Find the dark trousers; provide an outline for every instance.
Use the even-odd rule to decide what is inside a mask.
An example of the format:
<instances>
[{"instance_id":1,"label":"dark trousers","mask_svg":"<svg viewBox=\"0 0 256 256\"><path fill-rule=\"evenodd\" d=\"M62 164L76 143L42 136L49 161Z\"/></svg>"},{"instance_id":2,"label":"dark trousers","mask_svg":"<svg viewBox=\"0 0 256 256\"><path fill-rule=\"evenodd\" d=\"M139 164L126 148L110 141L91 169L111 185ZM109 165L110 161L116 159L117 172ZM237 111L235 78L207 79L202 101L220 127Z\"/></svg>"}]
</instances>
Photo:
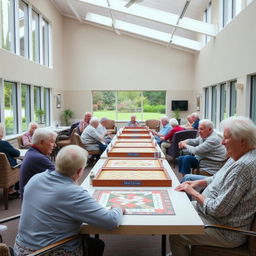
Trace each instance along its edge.
<instances>
[{"instance_id":1,"label":"dark trousers","mask_svg":"<svg viewBox=\"0 0 256 256\"><path fill-rule=\"evenodd\" d=\"M82 237L83 244L84 256L102 256L103 254L104 249L105 245L103 241L101 239L89 237L90 236L86 235Z\"/></svg>"},{"instance_id":2,"label":"dark trousers","mask_svg":"<svg viewBox=\"0 0 256 256\"><path fill-rule=\"evenodd\" d=\"M191 172L191 168L197 168L199 163L197 159L194 156L190 155L186 155L184 156L180 156L178 159L179 168L179 172L183 174L184 175L189 174Z\"/></svg>"}]
</instances>

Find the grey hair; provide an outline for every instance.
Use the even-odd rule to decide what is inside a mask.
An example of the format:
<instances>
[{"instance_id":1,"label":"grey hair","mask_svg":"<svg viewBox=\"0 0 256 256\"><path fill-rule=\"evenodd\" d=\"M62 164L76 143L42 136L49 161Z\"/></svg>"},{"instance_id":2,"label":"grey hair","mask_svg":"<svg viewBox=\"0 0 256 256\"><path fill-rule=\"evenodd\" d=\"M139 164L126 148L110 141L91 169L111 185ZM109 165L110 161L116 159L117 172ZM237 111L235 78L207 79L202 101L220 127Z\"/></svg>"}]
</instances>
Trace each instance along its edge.
<instances>
[{"instance_id":1,"label":"grey hair","mask_svg":"<svg viewBox=\"0 0 256 256\"><path fill-rule=\"evenodd\" d=\"M222 121L220 125L223 130L228 129L231 134L231 137L235 139L241 140L243 139L247 145L248 146L252 148L256 148L256 126L251 119L241 116L234 116L226 119Z\"/></svg>"},{"instance_id":2,"label":"grey hair","mask_svg":"<svg viewBox=\"0 0 256 256\"><path fill-rule=\"evenodd\" d=\"M0 137L4 137L5 133L5 129L3 124L0 123Z\"/></svg>"},{"instance_id":3,"label":"grey hair","mask_svg":"<svg viewBox=\"0 0 256 256\"><path fill-rule=\"evenodd\" d=\"M193 112L191 115L193 117L197 117L195 118L199 119L199 114L197 112Z\"/></svg>"},{"instance_id":4,"label":"grey hair","mask_svg":"<svg viewBox=\"0 0 256 256\"><path fill-rule=\"evenodd\" d=\"M168 123L169 119L167 116L162 116L160 120L163 121L167 121Z\"/></svg>"},{"instance_id":5,"label":"grey hair","mask_svg":"<svg viewBox=\"0 0 256 256\"><path fill-rule=\"evenodd\" d=\"M136 119L136 115L134 114L133 114L129 117L135 117Z\"/></svg>"},{"instance_id":6,"label":"grey hair","mask_svg":"<svg viewBox=\"0 0 256 256\"><path fill-rule=\"evenodd\" d=\"M49 140L52 138L56 139L57 136L57 132L56 134L52 129L48 128L37 128L34 133L32 139L32 143L36 145L42 140L48 141Z\"/></svg>"},{"instance_id":7,"label":"grey hair","mask_svg":"<svg viewBox=\"0 0 256 256\"><path fill-rule=\"evenodd\" d=\"M100 123L104 122L105 121L110 120L108 118L104 117L102 119L101 117Z\"/></svg>"},{"instance_id":8,"label":"grey hair","mask_svg":"<svg viewBox=\"0 0 256 256\"><path fill-rule=\"evenodd\" d=\"M171 118L169 122L171 126L175 126L174 127L179 125L177 119L173 118Z\"/></svg>"},{"instance_id":9,"label":"grey hair","mask_svg":"<svg viewBox=\"0 0 256 256\"><path fill-rule=\"evenodd\" d=\"M203 125L207 128L209 128L214 129L214 125L212 121L208 119L203 119L199 121L199 125Z\"/></svg>"},{"instance_id":10,"label":"grey hair","mask_svg":"<svg viewBox=\"0 0 256 256\"><path fill-rule=\"evenodd\" d=\"M88 114L92 115L91 112L86 112L85 115L89 115Z\"/></svg>"},{"instance_id":11,"label":"grey hair","mask_svg":"<svg viewBox=\"0 0 256 256\"><path fill-rule=\"evenodd\" d=\"M69 145L67 146L62 148L59 152L56 158L56 168L58 172L66 176L71 177L75 175L80 168L84 169L86 165L87 161L88 154L86 150L76 145Z\"/></svg>"},{"instance_id":12,"label":"grey hair","mask_svg":"<svg viewBox=\"0 0 256 256\"><path fill-rule=\"evenodd\" d=\"M98 122L99 124L99 119L97 117L93 117L92 119L91 117L90 124L92 124Z\"/></svg>"},{"instance_id":13,"label":"grey hair","mask_svg":"<svg viewBox=\"0 0 256 256\"><path fill-rule=\"evenodd\" d=\"M28 126L28 130L30 130L33 125L36 125L38 128L38 124L35 122L30 122Z\"/></svg>"}]
</instances>

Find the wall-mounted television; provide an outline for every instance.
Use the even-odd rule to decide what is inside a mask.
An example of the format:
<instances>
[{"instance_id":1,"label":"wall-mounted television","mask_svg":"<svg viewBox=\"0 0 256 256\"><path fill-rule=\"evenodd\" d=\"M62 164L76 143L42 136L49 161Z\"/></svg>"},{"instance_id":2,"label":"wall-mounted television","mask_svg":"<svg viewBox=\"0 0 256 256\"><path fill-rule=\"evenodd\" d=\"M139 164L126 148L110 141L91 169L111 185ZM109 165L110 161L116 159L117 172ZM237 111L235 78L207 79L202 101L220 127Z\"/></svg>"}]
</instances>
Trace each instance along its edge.
<instances>
[{"instance_id":1,"label":"wall-mounted television","mask_svg":"<svg viewBox=\"0 0 256 256\"><path fill-rule=\"evenodd\" d=\"M187 111L188 109L188 101L186 100L172 100L172 111L174 111L178 109L181 111Z\"/></svg>"}]
</instances>

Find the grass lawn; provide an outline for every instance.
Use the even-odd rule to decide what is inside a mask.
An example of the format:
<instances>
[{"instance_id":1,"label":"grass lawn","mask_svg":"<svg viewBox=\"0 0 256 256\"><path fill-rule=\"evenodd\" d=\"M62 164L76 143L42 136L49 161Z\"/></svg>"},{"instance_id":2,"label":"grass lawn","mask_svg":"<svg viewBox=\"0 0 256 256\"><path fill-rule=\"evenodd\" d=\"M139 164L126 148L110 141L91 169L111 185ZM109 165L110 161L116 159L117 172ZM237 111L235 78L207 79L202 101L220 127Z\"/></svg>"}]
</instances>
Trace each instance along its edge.
<instances>
[{"instance_id":1,"label":"grass lawn","mask_svg":"<svg viewBox=\"0 0 256 256\"><path fill-rule=\"evenodd\" d=\"M114 111L94 111L92 115L99 118L106 117L112 120L122 121L126 121L130 120L130 116L135 113L132 113L122 113L118 112L118 116L116 118L116 112ZM138 122L139 121L141 121L149 119L159 119L165 114L159 113L155 113L145 112L147 113L143 113L143 120L141 113L134 114L136 114Z\"/></svg>"}]
</instances>

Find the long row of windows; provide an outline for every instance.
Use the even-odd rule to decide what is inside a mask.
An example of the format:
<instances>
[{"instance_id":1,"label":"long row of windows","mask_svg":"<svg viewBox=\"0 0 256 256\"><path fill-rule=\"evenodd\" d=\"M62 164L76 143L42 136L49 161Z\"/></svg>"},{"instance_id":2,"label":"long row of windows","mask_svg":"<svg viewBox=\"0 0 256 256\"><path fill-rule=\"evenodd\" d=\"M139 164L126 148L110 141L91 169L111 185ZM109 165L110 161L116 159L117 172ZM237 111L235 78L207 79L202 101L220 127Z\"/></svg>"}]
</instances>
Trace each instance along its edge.
<instances>
[{"instance_id":1,"label":"long row of windows","mask_svg":"<svg viewBox=\"0 0 256 256\"><path fill-rule=\"evenodd\" d=\"M92 91L93 107L93 115L99 117L107 117L114 120L129 120L132 114L136 114L138 120L155 119L159 119L162 115L166 113L166 91Z\"/></svg>"},{"instance_id":2,"label":"long row of windows","mask_svg":"<svg viewBox=\"0 0 256 256\"><path fill-rule=\"evenodd\" d=\"M0 0L0 47L36 62L49 67L50 66L50 25L48 21L40 14L29 4L22 0Z\"/></svg>"},{"instance_id":3,"label":"long row of windows","mask_svg":"<svg viewBox=\"0 0 256 256\"><path fill-rule=\"evenodd\" d=\"M226 82L216 85L204 88L204 117L212 120L216 127L223 120L230 116L234 116L237 115L237 84L236 79L232 81ZM256 75L250 77L248 94L250 95L250 102L248 106L250 106L248 110L249 116L256 123Z\"/></svg>"},{"instance_id":4,"label":"long row of windows","mask_svg":"<svg viewBox=\"0 0 256 256\"><path fill-rule=\"evenodd\" d=\"M29 122L33 121L46 124L47 126L50 125L50 96L51 92L49 88L27 85L28 84L17 83L9 81L3 81L0 84L0 101L4 103L0 105L1 109L0 121L5 124L6 135L16 134L27 130Z\"/></svg>"}]
</instances>

